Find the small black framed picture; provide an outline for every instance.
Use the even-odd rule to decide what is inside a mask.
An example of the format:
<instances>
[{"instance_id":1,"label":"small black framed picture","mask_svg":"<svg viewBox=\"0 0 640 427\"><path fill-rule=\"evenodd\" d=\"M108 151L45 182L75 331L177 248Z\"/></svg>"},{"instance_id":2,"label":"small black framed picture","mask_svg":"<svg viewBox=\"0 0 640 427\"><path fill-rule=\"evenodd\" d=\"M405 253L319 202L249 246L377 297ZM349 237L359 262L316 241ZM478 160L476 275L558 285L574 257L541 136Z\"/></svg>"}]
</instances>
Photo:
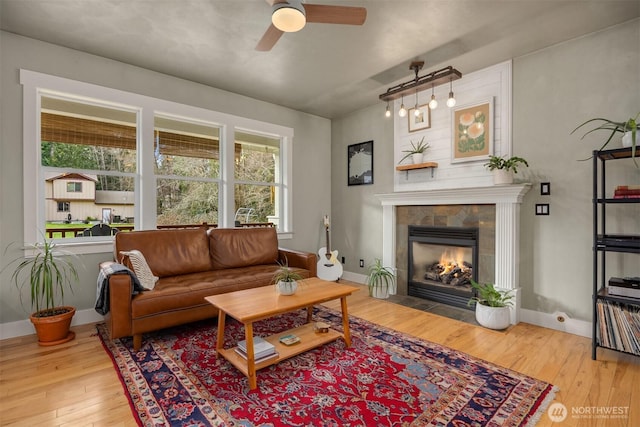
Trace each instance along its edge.
<instances>
[{"instance_id":1,"label":"small black framed picture","mask_svg":"<svg viewBox=\"0 0 640 427\"><path fill-rule=\"evenodd\" d=\"M354 144L348 146L348 186L373 184L374 180L373 173L373 140L365 142Z\"/></svg>"}]
</instances>

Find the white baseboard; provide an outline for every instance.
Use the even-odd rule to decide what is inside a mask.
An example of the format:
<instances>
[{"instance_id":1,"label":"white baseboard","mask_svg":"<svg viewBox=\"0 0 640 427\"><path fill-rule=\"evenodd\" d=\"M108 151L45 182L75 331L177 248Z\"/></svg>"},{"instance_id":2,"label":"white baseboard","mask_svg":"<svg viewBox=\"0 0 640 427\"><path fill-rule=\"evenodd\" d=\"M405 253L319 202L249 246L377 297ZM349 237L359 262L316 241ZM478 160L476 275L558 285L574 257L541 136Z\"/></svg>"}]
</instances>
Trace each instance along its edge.
<instances>
[{"instance_id":1,"label":"white baseboard","mask_svg":"<svg viewBox=\"0 0 640 427\"><path fill-rule=\"evenodd\" d=\"M367 275L345 271L344 271L342 276L340 277L343 279L351 281L357 283L361 284L365 284L366 282Z\"/></svg>"},{"instance_id":2,"label":"white baseboard","mask_svg":"<svg viewBox=\"0 0 640 427\"><path fill-rule=\"evenodd\" d=\"M525 309L521 309L520 316L520 321L540 326L589 338L592 338L592 324L591 322L570 318L567 314L562 312L546 313Z\"/></svg>"},{"instance_id":3,"label":"white baseboard","mask_svg":"<svg viewBox=\"0 0 640 427\"><path fill-rule=\"evenodd\" d=\"M0 324L0 340L5 339L35 334L34 328L29 319L24 320ZM77 310L73 318L71 326L75 326L104 321L104 317L100 315L93 309L85 309L83 310Z\"/></svg>"}]
</instances>

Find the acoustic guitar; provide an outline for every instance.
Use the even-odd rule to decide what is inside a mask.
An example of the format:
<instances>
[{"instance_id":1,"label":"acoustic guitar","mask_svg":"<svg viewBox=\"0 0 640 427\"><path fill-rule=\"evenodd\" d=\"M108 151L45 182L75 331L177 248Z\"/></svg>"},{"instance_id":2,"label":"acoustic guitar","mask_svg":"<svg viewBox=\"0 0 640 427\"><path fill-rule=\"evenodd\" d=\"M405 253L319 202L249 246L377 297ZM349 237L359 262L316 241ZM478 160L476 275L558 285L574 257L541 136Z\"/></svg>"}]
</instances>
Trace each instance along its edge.
<instances>
[{"instance_id":1,"label":"acoustic guitar","mask_svg":"<svg viewBox=\"0 0 640 427\"><path fill-rule=\"evenodd\" d=\"M326 214L323 219L326 235L326 247L322 247L318 252L319 258L317 265L317 277L324 280L331 281L336 281L343 275L343 268L341 264L338 260L338 250L331 250L330 242L329 223L329 218Z\"/></svg>"}]
</instances>

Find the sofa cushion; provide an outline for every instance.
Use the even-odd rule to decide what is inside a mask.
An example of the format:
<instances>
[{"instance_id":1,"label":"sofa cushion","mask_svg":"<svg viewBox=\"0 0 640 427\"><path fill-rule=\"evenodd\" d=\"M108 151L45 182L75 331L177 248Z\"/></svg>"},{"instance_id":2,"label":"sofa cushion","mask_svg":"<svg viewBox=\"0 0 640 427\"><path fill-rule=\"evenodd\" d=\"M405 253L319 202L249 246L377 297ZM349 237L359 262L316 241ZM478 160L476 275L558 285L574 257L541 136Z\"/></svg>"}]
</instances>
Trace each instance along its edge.
<instances>
[{"instance_id":1,"label":"sofa cushion","mask_svg":"<svg viewBox=\"0 0 640 427\"><path fill-rule=\"evenodd\" d=\"M209 231L209 236L210 242L209 246L213 268L218 269L236 268L255 265L268 264L276 264L278 259L278 241L276 229L271 227L266 228L226 229L213 229Z\"/></svg>"},{"instance_id":2,"label":"sofa cushion","mask_svg":"<svg viewBox=\"0 0 640 427\"><path fill-rule=\"evenodd\" d=\"M193 273L204 271L211 269L211 261L209 257L209 242L206 227L196 229L158 230L123 232L115 234L114 250L117 261L121 261L120 252L125 251L137 250L143 253L152 272L157 276L161 278L169 276Z\"/></svg>"}]
</instances>

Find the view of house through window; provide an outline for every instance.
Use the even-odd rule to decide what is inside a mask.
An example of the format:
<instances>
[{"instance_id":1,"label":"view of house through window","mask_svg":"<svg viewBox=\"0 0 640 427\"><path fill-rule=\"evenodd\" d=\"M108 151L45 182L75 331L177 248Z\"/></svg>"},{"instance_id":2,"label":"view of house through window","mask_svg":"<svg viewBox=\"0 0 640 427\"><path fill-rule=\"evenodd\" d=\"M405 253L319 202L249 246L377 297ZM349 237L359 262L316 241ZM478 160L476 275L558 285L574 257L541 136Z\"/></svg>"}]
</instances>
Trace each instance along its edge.
<instances>
[{"instance_id":1,"label":"view of house through window","mask_svg":"<svg viewBox=\"0 0 640 427\"><path fill-rule=\"evenodd\" d=\"M87 236L86 230L99 222L120 230L132 230L135 218L135 192L137 156L136 113L112 108L50 97L43 97L41 115L41 160L45 190L45 219L49 237L74 237ZM156 190L156 222L158 226L170 226L219 223L221 158L220 127L209 123L157 114L154 119L154 143L153 147ZM272 223L279 226L280 199L282 192L280 174L281 139L237 129L234 134L233 155L234 180L233 184L235 224Z\"/></svg>"},{"instance_id":2,"label":"view of house through window","mask_svg":"<svg viewBox=\"0 0 640 427\"><path fill-rule=\"evenodd\" d=\"M45 225L50 237L74 237L82 235L83 231L91 226L104 221L103 213L105 208L110 212L109 221L115 226L127 226L129 222L133 223L134 211L134 176L136 169L136 113L103 106L86 104L52 97L41 97L41 156L45 193Z\"/></svg>"}]
</instances>

